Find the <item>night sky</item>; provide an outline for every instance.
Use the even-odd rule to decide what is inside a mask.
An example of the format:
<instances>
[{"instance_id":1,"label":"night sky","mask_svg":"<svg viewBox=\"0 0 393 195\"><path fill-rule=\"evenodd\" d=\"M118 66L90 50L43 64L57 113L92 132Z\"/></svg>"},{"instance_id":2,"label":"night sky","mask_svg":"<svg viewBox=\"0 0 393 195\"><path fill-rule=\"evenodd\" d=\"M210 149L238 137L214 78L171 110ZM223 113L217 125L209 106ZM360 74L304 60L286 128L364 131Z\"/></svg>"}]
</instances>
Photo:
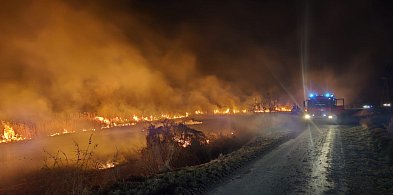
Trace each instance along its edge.
<instances>
[{"instance_id":1,"label":"night sky","mask_svg":"<svg viewBox=\"0 0 393 195\"><path fill-rule=\"evenodd\" d=\"M3 117L28 117L40 113L44 116L53 112L74 111L90 111L106 114L203 109L243 104L254 97L269 94L286 103L303 102L302 66L307 90L311 92L333 92L350 104L374 103L379 105L383 100L384 78L390 79L390 89L392 89L393 61L393 1L276 1L116 1L22 1L0 1L0 67L1 90L0 107Z\"/></svg>"},{"instance_id":2,"label":"night sky","mask_svg":"<svg viewBox=\"0 0 393 195\"><path fill-rule=\"evenodd\" d=\"M224 80L239 84L243 88L248 86L263 93L264 89L281 88L277 80L282 83L291 93L300 98L297 89L301 87L301 55L300 48L303 41L307 41L307 61L305 65L307 84L311 91L319 92L330 91L335 92L339 96L347 98L348 102L360 103L365 102L380 104L384 83L382 77L391 77L393 66L392 47L393 5L392 1L250 1L188 2L180 1L155 3L143 1L130 3L132 7L149 16L152 21L152 27L169 38L186 34L187 38L193 41L185 46L193 51L197 57L199 70L205 74L213 74Z\"/></svg>"}]
</instances>

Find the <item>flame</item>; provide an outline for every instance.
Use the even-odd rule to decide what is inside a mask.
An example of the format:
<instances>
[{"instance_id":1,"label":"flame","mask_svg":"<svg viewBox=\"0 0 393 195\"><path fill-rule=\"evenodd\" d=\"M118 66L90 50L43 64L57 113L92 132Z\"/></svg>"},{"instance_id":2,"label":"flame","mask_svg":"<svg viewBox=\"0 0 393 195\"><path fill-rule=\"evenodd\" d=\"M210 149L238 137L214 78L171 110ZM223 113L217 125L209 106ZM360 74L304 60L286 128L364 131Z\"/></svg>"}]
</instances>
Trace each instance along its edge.
<instances>
[{"instance_id":1,"label":"flame","mask_svg":"<svg viewBox=\"0 0 393 195\"><path fill-rule=\"evenodd\" d=\"M236 114L240 113L240 110L235 108L229 109L231 108L227 108L225 109L217 109L213 110L213 114L218 114L216 115L225 114ZM242 113L246 113L248 111L246 110L242 110L241 109Z\"/></svg>"},{"instance_id":2,"label":"flame","mask_svg":"<svg viewBox=\"0 0 393 195\"><path fill-rule=\"evenodd\" d=\"M99 167L97 168L101 170L112 168L116 166L118 164L114 162L107 162L105 163L100 163Z\"/></svg>"},{"instance_id":3,"label":"flame","mask_svg":"<svg viewBox=\"0 0 393 195\"><path fill-rule=\"evenodd\" d=\"M102 117L98 116L94 118L97 119L95 120L101 121L101 122L109 125L111 123L109 119Z\"/></svg>"},{"instance_id":4,"label":"flame","mask_svg":"<svg viewBox=\"0 0 393 195\"><path fill-rule=\"evenodd\" d=\"M99 129L106 129L114 127L128 126L132 126L142 122L149 122L158 121L166 119L170 120L187 118L194 115L203 115L207 114L222 115L238 114L242 114L250 112L258 113L279 112L290 112L291 110L290 106L283 105L279 105L272 110L266 108L260 107L251 110L243 109L238 109L242 107L235 106L231 108L227 107L220 109L215 109L210 111L196 110L192 112L176 113L164 113L157 115L141 115L133 114L128 117L118 117L120 116L112 117L97 116L94 114L88 115L84 120L90 120L98 122L102 128ZM27 139L32 139L30 138L26 138L17 134L12 127L8 123L3 121L2 123L4 128L3 132L0 131L0 143L4 143L24 140ZM82 129L78 131L74 130L67 130L65 127L62 132L56 132L47 135L50 136L55 136L74 133L78 132L97 131L94 128L90 129ZM182 121L187 125L193 125L200 124L203 122L189 120L187 121ZM182 147L187 147L189 143L184 142Z\"/></svg>"},{"instance_id":5,"label":"flame","mask_svg":"<svg viewBox=\"0 0 393 195\"><path fill-rule=\"evenodd\" d=\"M191 145L191 140L187 139L186 141L186 139L182 139L178 137L176 137L173 139L181 145L181 146L185 148Z\"/></svg>"},{"instance_id":6,"label":"flame","mask_svg":"<svg viewBox=\"0 0 393 195\"><path fill-rule=\"evenodd\" d=\"M280 106L276 108L276 111L285 112L290 112L293 110L288 106Z\"/></svg>"},{"instance_id":7,"label":"flame","mask_svg":"<svg viewBox=\"0 0 393 195\"><path fill-rule=\"evenodd\" d=\"M16 133L10 125L3 121L2 123L3 127L4 125L3 134L0 134L0 143L6 143L11 142L20 141L28 139L28 138L23 137L17 134Z\"/></svg>"},{"instance_id":8,"label":"flame","mask_svg":"<svg viewBox=\"0 0 393 195\"><path fill-rule=\"evenodd\" d=\"M48 135L52 137L54 136L68 134L77 132L75 131L68 131L67 129L63 129L63 132L59 132ZM81 130L84 131L88 131L85 129Z\"/></svg>"},{"instance_id":9,"label":"flame","mask_svg":"<svg viewBox=\"0 0 393 195\"><path fill-rule=\"evenodd\" d=\"M197 115L201 115L206 113L200 110L196 110L194 113Z\"/></svg>"},{"instance_id":10,"label":"flame","mask_svg":"<svg viewBox=\"0 0 393 195\"><path fill-rule=\"evenodd\" d=\"M132 116L134 117L132 117L135 122L139 122L140 120L140 118L138 116L134 115Z\"/></svg>"}]
</instances>

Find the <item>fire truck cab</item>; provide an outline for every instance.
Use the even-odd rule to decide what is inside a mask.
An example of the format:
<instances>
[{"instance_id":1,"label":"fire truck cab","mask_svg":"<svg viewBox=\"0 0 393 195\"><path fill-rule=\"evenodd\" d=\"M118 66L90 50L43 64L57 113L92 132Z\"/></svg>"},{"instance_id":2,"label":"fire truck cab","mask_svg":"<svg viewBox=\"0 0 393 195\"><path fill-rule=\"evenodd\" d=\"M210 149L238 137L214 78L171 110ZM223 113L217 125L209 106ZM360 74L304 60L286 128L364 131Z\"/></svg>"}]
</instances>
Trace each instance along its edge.
<instances>
[{"instance_id":1,"label":"fire truck cab","mask_svg":"<svg viewBox=\"0 0 393 195\"><path fill-rule=\"evenodd\" d=\"M304 107L305 112L304 117L307 120L317 119L316 120L336 121L341 113L344 111L344 99L337 99L333 93L317 94L311 93L313 94L310 94L308 99L304 101Z\"/></svg>"}]
</instances>

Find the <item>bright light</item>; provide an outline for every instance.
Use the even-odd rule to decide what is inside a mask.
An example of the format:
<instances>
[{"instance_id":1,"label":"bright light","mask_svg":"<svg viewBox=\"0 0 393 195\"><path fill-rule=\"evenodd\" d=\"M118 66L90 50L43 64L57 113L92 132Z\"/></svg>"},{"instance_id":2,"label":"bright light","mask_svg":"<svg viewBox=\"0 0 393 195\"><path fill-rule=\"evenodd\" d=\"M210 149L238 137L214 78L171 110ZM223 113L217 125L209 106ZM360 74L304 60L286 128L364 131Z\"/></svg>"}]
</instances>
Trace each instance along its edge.
<instances>
[{"instance_id":1,"label":"bright light","mask_svg":"<svg viewBox=\"0 0 393 195\"><path fill-rule=\"evenodd\" d=\"M386 107L391 107L391 103L384 103L383 106Z\"/></svg>"},{"instance_id":2,"label":"bright light","mask_svg":"<svg viewBox=\"0 0 393 195\"><path fill-rule=\"evenodd\" d=\"M328 116L329 119L333 119L333 116L331 115Z\"/></svg>"},{"instance_id":3,"label":"bright light","mask_svg":"<svg viewBox=\"0 0 393 195\"><path fill-rule=\"evenodd\" d=\"M310 93L312 94L309 94L310 99L311 98L314 97L314 94Z\"/></svg>"},{"instance_id":4,"label":"bright light","mask_svg":"<svg viewBox=\"0 0 393 195\"><path fill-rule=\"evenodd\" d=\"M326 93L325 96L326 97L330 97L332 95L330 93Z\"/></svg>"},{"instance_id":5,"label":"bright light","mask_svg":"<svg viewBox=\"0 0 393 195\"><path fill-rule=\"evenodd\" d=\"M322 115L325 117L328 115L324 114Z\"/></svg>"},{"instance_id":6,"label":"bright light","mask_svg":"<svg viewBox=\"0 0 393 195\"><path fill-rule=\"evenodd\" d=\"M304 117L306 119L310 119L312 117L308 114L305 114Z\"/></svg>"},{"instance_id":7,"label":"bright light","mask_svg":"<svg viewBox=\"0 0 393 195\"><path fill-rule=\"evenodd\" d=\"M367 105L363 105L364 110L365 109L368 109L372 107L373 106Z\"/></svg>"}]
</instances>

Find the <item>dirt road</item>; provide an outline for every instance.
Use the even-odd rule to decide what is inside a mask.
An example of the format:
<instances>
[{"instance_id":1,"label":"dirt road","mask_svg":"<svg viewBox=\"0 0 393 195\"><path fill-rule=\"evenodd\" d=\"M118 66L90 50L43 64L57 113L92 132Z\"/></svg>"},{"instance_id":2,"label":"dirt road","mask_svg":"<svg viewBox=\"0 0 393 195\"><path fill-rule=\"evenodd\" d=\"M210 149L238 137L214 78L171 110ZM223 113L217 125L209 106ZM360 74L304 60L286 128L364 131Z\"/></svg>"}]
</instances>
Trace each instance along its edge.
<instances>
[{"instance_id":1,"label":"dirt road","mask_svg":"<svg viewBox=\"0 0 393 195\"><path fill-rule=\"evenodd\" d=\"M283 144L249 165L240 170L226 181L209 192L209 194L346 194L350 193L359 194L378 194L382 192L380 188L381 184L381 178L378 178L378 167L382 166L374 149L372 141L367 130L361 127L357 127L333 125L321 125L309 124L303 132L295 138Z\"/></svg>"}]
</instances>

